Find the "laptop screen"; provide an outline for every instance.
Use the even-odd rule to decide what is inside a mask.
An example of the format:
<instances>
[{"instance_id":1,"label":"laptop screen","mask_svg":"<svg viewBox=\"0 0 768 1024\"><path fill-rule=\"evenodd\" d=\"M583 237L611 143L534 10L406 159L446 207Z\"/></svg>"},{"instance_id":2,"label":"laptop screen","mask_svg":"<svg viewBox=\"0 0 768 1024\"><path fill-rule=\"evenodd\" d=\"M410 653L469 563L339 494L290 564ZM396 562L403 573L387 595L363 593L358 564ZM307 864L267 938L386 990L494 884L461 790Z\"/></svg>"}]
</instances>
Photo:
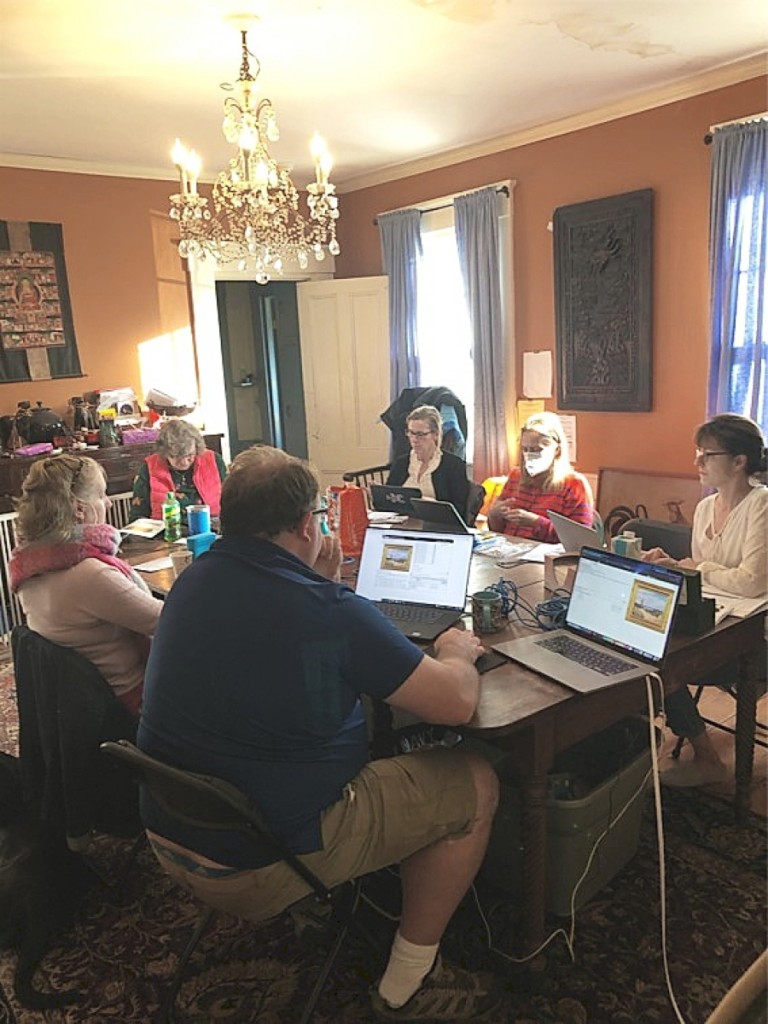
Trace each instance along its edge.
<instances>
[{"instance_id":1,"label":"laptop screen","mask_svg":"<svg viewBox=\"0 0 768 1024\"><path fill-rule=\"evenodd\" d=\"M609 643L645 661L659 662L664 655L683 578L682 573L667 567L645 563L601 550L584 548L581 555L566 618L568 628L588 638Z\"/></svg>"},{"instance_id":2,"label":"laptop screen","mask_svg":"<svg viewBox=\"0 0 768 1024\"><path fill-rule=\"evenodd\" d=\"M368 529L365 534L355 592L373 601L397 601L457 609L465 605L473 542L471 535L448 534L419 531Z\"/></svg>"}]
</instances>

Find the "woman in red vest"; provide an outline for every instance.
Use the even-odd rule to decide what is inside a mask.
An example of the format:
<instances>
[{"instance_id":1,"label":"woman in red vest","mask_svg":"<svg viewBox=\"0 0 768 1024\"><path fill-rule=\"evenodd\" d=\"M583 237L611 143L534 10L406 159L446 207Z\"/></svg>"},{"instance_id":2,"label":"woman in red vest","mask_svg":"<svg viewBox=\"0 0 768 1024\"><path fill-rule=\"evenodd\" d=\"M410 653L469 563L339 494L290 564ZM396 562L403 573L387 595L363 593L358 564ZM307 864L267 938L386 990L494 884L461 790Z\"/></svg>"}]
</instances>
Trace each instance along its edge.
<instances>
[{"instance_id":1,"label":"woman in red vest","mask_svg":"<svg viewBox=\"0 0 768 1024\"><path fill-rule=\"evenodd\" d=\"M225 463L219 454L207 449L202 435L192 424L180 419L170 419L164 423L159 432L155 453L147 457L134 480L132 505L130 517L131 521L144 517L162 519L162 504L166 499L168 492L174 492L182 508L182 523L187 521L183 510L190 504L209 504L212 516L218 516L220 511L221 484L227 473Z\"/></svg>"}]
</instances>

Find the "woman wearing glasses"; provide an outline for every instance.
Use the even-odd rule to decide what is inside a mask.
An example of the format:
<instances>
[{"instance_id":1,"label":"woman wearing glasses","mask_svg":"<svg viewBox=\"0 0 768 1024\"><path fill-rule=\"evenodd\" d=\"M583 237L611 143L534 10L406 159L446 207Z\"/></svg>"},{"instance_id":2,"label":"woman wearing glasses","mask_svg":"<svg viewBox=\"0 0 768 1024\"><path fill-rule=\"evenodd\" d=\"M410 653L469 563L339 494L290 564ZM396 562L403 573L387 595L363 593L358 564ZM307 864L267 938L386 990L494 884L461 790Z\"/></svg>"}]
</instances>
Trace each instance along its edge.
<instances>
[{"instance_id":1,"label":"woman wearing glasses","mask_svg":"<svg viewBox=\"0 0 768 1024\"><path fill-rule=\"evenodd\" d=\"M54 643L77 650L96 666L120 699L137 718L139 713L150 638L154 633L162 606L130 566L116 556L121 536L105 519L110 506L103 469L93 460L64 454L35 462L25 478L17 508L16 534L19 542L10 559L11 589L18 594L30 628Z\"/></svg>"},{"instance_id":2,"label":"woman wearing glasses","mask_svg":"<svg viewBox=\"0 0 768 1024\"><path fill-rule=\"evenodd\" d=\"M499 497L488 511L488 526L493 531L555 544L559 538L546 512L553 511L587 526L593 525L593 498L589 484L585 477L573 469L569 460L567 442L559 418L551 411L533 414L524 424L521 433L518 467L512 469Z\"/></svg>"},{"instance_id":3,"label":"woman wearing glasses","mask_svg":"<svg viewBox=\"0 0 768 1024\"><path fill-rule=\"evenodd\" d=\"M159 431L155 452L146 458L134 480L130 517L131 521L146 517L162 519L162 504L170 491L175 494L182 510L182 522L186 523L185 508L202 503L209 505L212 516L219 516L221 487L227 473L226 466L219 454L207 449L202 434L189 422L179 419L170 419L165 422Z\"/></svg>"},{"instance_id":4,"label":"woman wearing glasses","mask_svg":"<svg viewBox=\"0 0 768 1024\"><path fill-rule=\"evenodd\" d=\"M411 448L410 455L401 457L393 463L387 481L389 485L419 488L423 497L452 503L461 515L465 514L469 493L469 482L467 478L465 462L456 456L441 449L442 433L442 420L439 410L433 406L423 405L412 410L406 418L406 432Z\"/></svg>"},{"instance_id":5,"label":"woman wearing glasses","mask_svg":"<svg viewBox=\"0 0 768 1024\"><path fill-rule=\"evenodd\" d=\"M705 588L738 597L753 598L768 596L768 489L756 476L766 472L766 449L760 429L751 419L733 414L721 414L702 424L695 433L696 452L694 459L702 486L715 491L695 506L692 535L692 557L675 562L659 547L644 553L645 560L699 571ZM671 786L696 786L722 781L727 773L688 689L684 688L666 697L667 723L674 733L689 740L693 753L692 760L680 760L661 774L662 781ZM732 683L736 677L737 666L731 664L697 681L714 685Z\"/></svg>"}]
</instances>

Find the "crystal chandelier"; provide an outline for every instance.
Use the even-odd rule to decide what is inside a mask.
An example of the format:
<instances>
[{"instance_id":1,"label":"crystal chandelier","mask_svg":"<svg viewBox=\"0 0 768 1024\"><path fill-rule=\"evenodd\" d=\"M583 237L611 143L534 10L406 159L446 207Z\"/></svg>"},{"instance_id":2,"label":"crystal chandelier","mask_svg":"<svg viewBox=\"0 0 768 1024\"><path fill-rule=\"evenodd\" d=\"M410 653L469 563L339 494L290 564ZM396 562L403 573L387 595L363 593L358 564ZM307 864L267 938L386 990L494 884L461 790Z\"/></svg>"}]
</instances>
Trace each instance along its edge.
<instances>
[{"instance_id":1,"label":"crystal chandelier","mask_svg":"<svg viewBox=\"0 0 768 1024\"><path fill-rule=\"evenodd\" d=\"M316 132L310 145L317 180L307 185L307 215L300 211L299 193L290 176L289 168L274 161L267 144L280 138L274 109L269 98L257 99L260 62L247 48L247 31L241 30L242 59L238 81L222 87L234 93L225 99L223 129L227 141L237 146L237 153L230 159L228 169L219 173L212 189L213 211L208 200L197 192L201 163L198 155L177 140L171 156L180 173L181 191L171 196L170 217L178 222L180 230L179 252L182 257L213 258L220 263L238 262L240 270L253 266L258 283L266 283L272 275L283 273L286 263L294 262L306 270L310 255L321 261L327 251L334 256L341 251L336 238L336 224L339 214L335 186L328 181L332 162L323 139ZM250 58L256 63L255 75L251 73Z\"/></svg>"}]
</instances>

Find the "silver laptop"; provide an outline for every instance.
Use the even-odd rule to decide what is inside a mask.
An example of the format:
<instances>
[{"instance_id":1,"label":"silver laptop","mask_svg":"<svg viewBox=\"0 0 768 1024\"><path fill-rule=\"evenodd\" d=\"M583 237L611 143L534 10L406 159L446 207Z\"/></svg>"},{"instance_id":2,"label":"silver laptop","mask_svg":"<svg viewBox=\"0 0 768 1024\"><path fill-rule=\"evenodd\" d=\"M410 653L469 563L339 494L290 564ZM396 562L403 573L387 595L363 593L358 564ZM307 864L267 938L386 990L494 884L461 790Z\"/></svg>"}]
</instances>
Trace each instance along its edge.
<instances>
[{"instance_id":1,"label":"silver laptop","mask_svg":"<svg viewBox=\"0 0 768 1024\"><path fill-rule=\"evenodd\" d=\"M441 530L462 534L472 533L453 503L431 499L414 498L411 502L413 516L423 520L433 526L437 527Z\"/></svg>"},{"instance_id":2,"label":"silver laptop","mask_svg":"<svg viewBox=\"0 0 768 1024\"><path fill-rule=\"evenodd\" d=\"M412 499L421 497L422 492L418 488L377 484L370 484L370 491L373 510L393 513L407 516L412 514Z\"/></svg>"},{"instance_id":3,"label":"silver laptop","mask_svg":"<svg viewBox=\"0 0 768 1024\"><path fill-rule=\"evenodd\" d=\"M583 548L563 628L494 645L494 649L523 665L580 692L587 693L641 676L659 668L665 654L684 577L680 571L614 554L603 549Z\"/></svg>"},{"instance_id":4,"label":"silver laptop","mask_svg":"<svg viewBox=\"0 0 768 1024\"><path fill-rule=\"evenodd\" d=\"M600 548L605 547L596 529L583 525L553 511L548 511L547 514L565 551L569 553L573 552L578 553L584 547Z\"/></svg>"},{"instance_id":5,"label":"silver laptop","mask_svg":"<svg viewBox=\"0 0 768 1024\"><path fill-rule=\"evenodd\" d=\"M365 534L358 572L356 592L371 601L406 636L419 640L431 640L455 623L464 613L473 543L472 535L466 535L397 529L368 529Z\"/></svg>"}]
</instances>

